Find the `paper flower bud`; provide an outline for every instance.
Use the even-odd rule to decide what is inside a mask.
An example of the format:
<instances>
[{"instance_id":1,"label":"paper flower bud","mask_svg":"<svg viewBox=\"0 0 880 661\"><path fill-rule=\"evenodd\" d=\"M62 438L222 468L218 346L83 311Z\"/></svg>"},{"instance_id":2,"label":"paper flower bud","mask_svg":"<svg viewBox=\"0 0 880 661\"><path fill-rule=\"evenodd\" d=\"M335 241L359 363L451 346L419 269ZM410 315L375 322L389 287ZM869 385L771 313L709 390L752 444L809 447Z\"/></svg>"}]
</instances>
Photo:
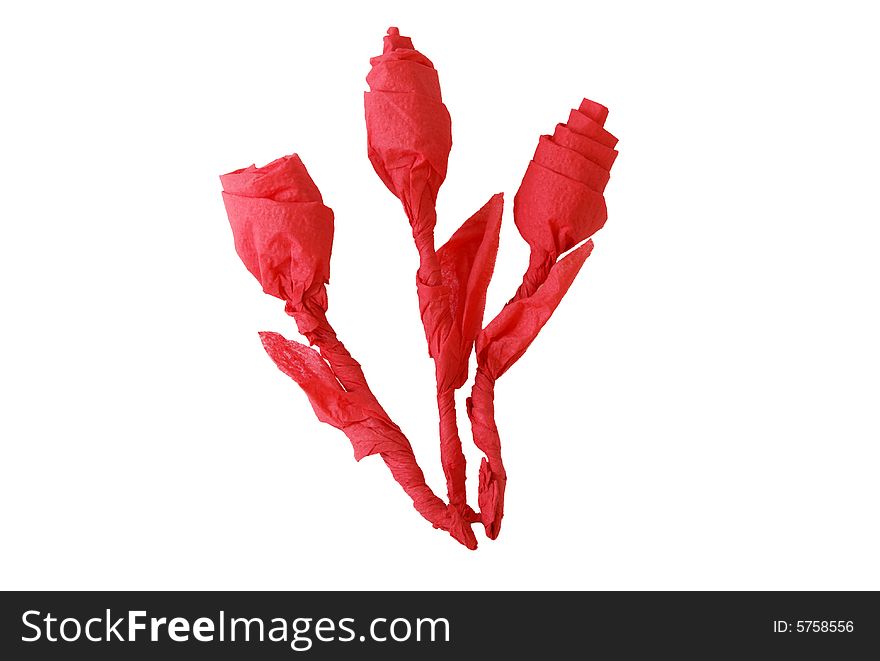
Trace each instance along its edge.
<instances>
[{"instance_id":1,"label":"paper flower bud","mask_svg":"<svg viewBox=\"0 0 880 661\"><path fill-rule=\"evenodd\" d=\"M403 203L411 222L417 230L432 229L435 218L433 210L438 191L446 176L448 158L452 143L450 115L442 101L437 73L430 60L414 48L411 39L400 35L397 28L390 28L384 40L384 53L371 59L372 69L366 78L371 91L365 93L365 110L369 158L375 170L385 184Z\"/></svg>"},{"instance_id":2,"label":"paper flower bud","mask_svg":"<svg viewBox=\"0 0 880 661\"><path fill-rule=\"evenodd\" d=\"M248 269L262 285L264 291L295 306L307 299L313 299L326 308L324 285L329 279L329 267L334 227L332 210L324 205L319 191L298 156L294 154L276 160L261 168L251 166L221 176L224 200L238 255Z\"/></svg>"},{"instance_id":3,"label":"paper flower bud","mask_svg":"<svg viewBox=\"0 0 880 661\"><path fill-rule=\"evenodd\" d=\"M558 125L553 136L542 136L514 200L514 218L519 231L535 253L549 256L551 261L591 236L603 226L608 215L603 194L615 158L617 139L603 128L608 109L585 98L578 110L572 110L567 124Z\"/></svg>"}]
</instances>

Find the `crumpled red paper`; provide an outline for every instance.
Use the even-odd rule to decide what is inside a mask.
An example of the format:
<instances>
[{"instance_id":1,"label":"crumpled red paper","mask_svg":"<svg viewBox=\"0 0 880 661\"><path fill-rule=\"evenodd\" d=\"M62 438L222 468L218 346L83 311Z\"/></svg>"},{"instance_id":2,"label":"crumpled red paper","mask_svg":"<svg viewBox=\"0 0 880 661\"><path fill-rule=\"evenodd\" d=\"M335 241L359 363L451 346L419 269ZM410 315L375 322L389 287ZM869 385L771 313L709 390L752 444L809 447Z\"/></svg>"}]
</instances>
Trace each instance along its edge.
<instances>
[{"instance_id":1,"label":"crumpled red paper","mask_svg":"<svg viewBox=\"0 0 880 661\"><path fill-rule=\"evenodd\" d=\"M552 134L541 137L514 202L514 221L531 248L529 265L513 298L489 324L482 328L487 289L493 273L503 208L503 195L494 195L439 248L435 248L436 200L445 177L452 142L450 116L442 100L438 74L430 60L414 48L412 41L392 27L385 38L383 54L373 58L364 100L369 160L382 181L401 202L420 258L415 287L429 352L435 366L441 461L447 481L448 504L431 492L408 440L383 409L369 387L361 367L342 344L327 319L329 263L333 234L333 216L297 155L285 157L259 169L253 166L222 176L223 195L238 254L266 292L285 301L285 309L314 349L271 332L259 334L271 359L305 391L319 419L342 430L350 439L357 460L378 453L426 520L472 550L478 546L471 525L481 521L489 538L497 538L503 516L506 479L494 409L494 383L522 356L557 307L594 246L588 238L604 225L607 215L603 192L616 156L617 139L604 128L608 109L586 98ZM467 406L474 442L485 454L479 475L477 512L466 502L466 466L457 424L454 394L467 382L469 357L476 350L477 369Z\"/></svg>"},{"instance_id":2,"label":"crumpled red paper","mask_svg":"<svg viewBox=\"0 0 880 661\"><path fill-rule=\"evenodd\" d=\"M279 158L261 169L253 165L222 176L223 198L232 227L236 250L247 268L260 282L266 293L296 304L324 297L324 286L329 280L330 256L332 247L334 220L332 210L323 205L322 196L297 155Z\"/></svg>"}]
</instances>

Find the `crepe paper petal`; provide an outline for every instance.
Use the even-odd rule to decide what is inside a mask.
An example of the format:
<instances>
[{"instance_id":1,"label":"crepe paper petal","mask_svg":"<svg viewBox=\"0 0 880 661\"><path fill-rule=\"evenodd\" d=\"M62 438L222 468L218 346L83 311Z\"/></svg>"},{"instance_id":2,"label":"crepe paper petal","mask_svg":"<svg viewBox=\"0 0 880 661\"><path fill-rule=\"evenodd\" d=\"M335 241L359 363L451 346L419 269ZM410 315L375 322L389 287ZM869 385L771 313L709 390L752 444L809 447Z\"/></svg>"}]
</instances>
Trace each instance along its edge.
<instances>
[{"instance_id":1,"label":"crepe paper petal","mask_svg":"<svg viewBox=\"0 0 880 661\"><path fill-rule=\"evenodd\" d=\"M405 59L389 59L382 61L373 58L373 67L367 77L367 81L371 90L392 93L414 93L437 102L442 101L437 70L416 61Z\"/></svg>"},{"instance_id":2,"label":"crepe paper petal","mask_svg":"<svg viewBox=\"0 0 880 661\"><path fill-rule=\"evenodd\" d=\"M534 251L550 254L554 258L591 236L603 226L607 218L607 210L603 196L577 180L557 173L533 161L529 165L514 201L514 220L521 234Z\"/></svg>"},{"instance_id":3,"label":"crepe paper petal","mask_svg":"<svg viewBox=\"0 0 880 661\"><path fill-rule=\"evenodd\" d=\"M589 160L578 152L555 142L551 136L541 136L533 160L537 163L557 173L583 183L594 191L601 194L607 184L610 175L609 171Z\"/></svg>"},{"instance_id":4,"label":"crepe paper petal","mask_svg":"<svg viewBox=\"0 0 880 661\"><path fill-rule=\"evenodd\" d=\"M392 92L373 90L365 93L365 103L369 145L381 158L380 164L390 171L406 165L414 165L424 161L441 177L445 177L451 145L451 119L444 103L417 92Z\"/></svg>"},{"instance_id":5,"label":"crepe paper petal","mask_svg":"<svg viewBox=\"0 0 880 661\"><path fill-rule=\"evenodd\" d=\"M389 189L410 209L420 200L425 189L429 192L431 201L436 200L437 193L446 176L448 157L451 147L451 121L445 104L418 93L397 93L370 91L364 95L368 142L368 155L377 173ZM413 209L410 220L419 215L418 209Z\"/></svg>"},{"instance_id":6,"label":"crepe paper petal","mask_svg":"<svg viewBox=\"0 0 880 661\"><path fill-rule=\"evenodd\" d=\"M568 125L573 129L612 149L617 145L617 139L605 129L605 120L608 116L608 109L604 106L588 99L584 99L579 107L571 111L568 116Z\"/></svg>"},{"instance_id":7,"label":"crepe paper petal","mask_svg":"<svg viewBox=\"0 0 880 661\"><path fill-rule=\"evenodd\" d=\"M618 141L616 137L607 132L602 125L596 122L577 110L571 110L567 124L571 129L598 142L609 149L614 149Z\"/></svg>"},{"instance_id":8,"label":"crepe paper petal","mask_svg":"<svg viewBox=\"0 0 880 661\"><path fill-rule=\"evenodd\" d=\"M297 305L304 300L326 301L323 287L329 280L334 224L333 211L322 203L320 193L298 157L294 155L277 160L262 168L249 167L220 177L224 188L223 197L237 252L244 264L260 283L266 293Z\"/></svg>"},{"instance_id":9,"label":"crepe paper petal","mask_svg":"<svg viewBox=\"0 0 880 661\"><path fill-rule=\"evenodd\" d=\"M616 159L618 152L601 144L596 141L573 130L565 124L558 124L555 129L553 135L554 142L561 145L574 150L606 170L610 170Z\"/></svg>"},{"instance_id":10,"label":"crepe paper petal","mask_svg":"<svg viewBox=\"0 0 880 661\"><path fill-rule=\"evenodd\" d=\"M421 53L413 48L412 42L409 38L400 36L396 28L390 28L389 33L384 39L384 51L382 55L371 58L370 62L372 67L367 79L370 89L375 91L398 92L415 92L438 101L442 101L438 75L431 61Z\"/></svg>"},{"instance_id":11,"label":"crepe paper petal","mask_svg":"<svg viewBox=\"0 0 880 661\"><path fill-rule=\"evenodd\" d=\"M460 515L436 496L426 484L423 473L416 462L410 443L395 424L382 413L368 409L352 401L336 379L332 370L316 351L299 343L291 341L276 333L262 332L260 336L265 349L281 371L293 379L306 393L319 419L343 431L352 443L356 460L379 453L396 480L410 497L416 510L435 527L449 532L455 539L471 549L475 549L477 545L473 532L461 519Z\"/></svg>"},{"instance_id":12,"label":"crepe paper petal","mask_svg":"<svg viewBox=\"0 0 880 661\"><path fill-rule=\"evenodd\" d=\"M264 198L280 202L323 202L321 195L298 155L294 154L280 158L259 169L254 165L220 176L224 192L245 197Z\"/></svg>"},{"instance_id":13,"label":"crepe paper petal","mask_svg":"<svg viewBox=\"0 0 880 661\"><path fill-rule=\"evenodd\" d=\"M438 76L433 64L425 55L415 50L411 38L400 35L398 27L390 27L383 41L383 54L369 59L372 67L367 79L370 89L394 92L419 92L441 102L441 94Z\"/></svg>"},{"instance_id":14,"label":"crepe paper petal","mask_svg":"<svg viewBox=\"0 0 880 661\"><path fill-rule=\"evenodd\" d=\"M594 247L591 239L560 259L551 269L546 279L533 295L510 303L489 324L478 336L476 344L477 363L495 381L510 368L523 354L553 313Z\"/></svg>"},{"instance_id":15,"label":"crepe paper petal","mask_svg":"<svg viewBox=\"0 0 880 661\"><path fill-rule=\"evenodd\" d=\"M602 125L604 125L609 113L608 108L603 105L591 100L584 98L579 106L578 110L585 115L594 121Z\"/></svg>"},{"instance_id":16,"label":"crepe paper petal","mask_svg":"<svg viewBox=\"0 0 880 661\"><path fill-rule=\"evenodd\" d=\"M314 288L329 281L329 265L333 234L333 211L319 202L292 203L260 198L250 198L224 193L223 197L234 236L236 251L245 265L261 284L266 293L286 301L300 301Z\"/></svg>"},{"instance_id":17,"label":"crepe paper petal","mask_svg":"<svg viewBox=\"0 0 880 661\"><path fill-rule=\"evenodd\" d=\"M477 336L481 330L488 286L493 273L498 247L503 208L503 194L495 194L485 205L463 224L437 252L444 283L449 291L449 301L455 323L460 330L461 345L452 386L456 390L466 382L468 360Z\"/></svg>"}]
</instances>

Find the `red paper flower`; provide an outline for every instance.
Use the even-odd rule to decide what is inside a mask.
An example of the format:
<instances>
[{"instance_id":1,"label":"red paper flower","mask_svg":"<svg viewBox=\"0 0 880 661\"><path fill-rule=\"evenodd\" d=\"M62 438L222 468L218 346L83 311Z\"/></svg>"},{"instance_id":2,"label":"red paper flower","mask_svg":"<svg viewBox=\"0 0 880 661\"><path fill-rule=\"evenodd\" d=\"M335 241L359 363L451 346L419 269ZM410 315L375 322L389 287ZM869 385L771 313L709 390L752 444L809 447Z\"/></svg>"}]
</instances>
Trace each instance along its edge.
<instances>
[{"instance_id":1,"label":"red paper flower","mask_svg":"<svg viewBox=\"0 0 880 661\"><path fill-rule=\"evenodd\" d=\"M591 236L604 225L607 215L603 192L609 176L609 171L617 155L614 148L618 140L602 127L608 114L605 107L585 99L577 110L572 110L567 124L558 125L554 136L542 136L514 201L514 216L517 227L536 255L553 264L560 255Z\"/></svg>"},{"instance_id":2,"label":"red paper flower","mask_svg":"<svg viewBox=\"0 0 880 661\"><path fill-rule=\"evenodd\" d=\"M415 509L436 527L447 531L468 548L476 548L476 542L470 526L430 490L425 481L408 440L388 416L371 391L359 364L340 341L326 317L327 301L324 284L328 281L333 232L333 212L323 204L320 193L297 155L279 158L261 169L251 166L222 176L223 196L233 233L237 252L248 269L262 284L264 291L286 301L286 311L295 318L298 328L320 352L271 332L260 333L264 348L279 368L298 383L306 393L319 419L340 429L349 437L357 460L376 454L380 454L395 479L412 499Z\"/></svg>"},{"instance_id":3,"label":"red paper flower","mask_svg":"<svg viewBox=\"0 0 880 661\"><path fill-rule=\"evenodd\" d=\"M593 241L587 241L561 259L557 258L600 230L608 216L603 193L615 158L617 139L603 128L608 112L603 105L584 99L579 108L570 112L568 124L558 125L553 136L541 136L533 159L529 165L514 201L514 218L519 231L531 248L530 262L516 295L482 331L476 341L477 372L468 407L475 443L486 455L480 466L478 497L482 521L490 539L498 536L503 515L507 475L502 461L500 439L494 416L494 384L525 352L558 306L593 248Z\"/></svg>"},{"instance_id":4,"label":"red paper flower","mask_svg":"<svg viewBox=\"0 0 880 661\"><path fill-rule=\"evenodd\" d=\"M319 191L298 156L290 155L276 160L261 168L251 166L221 176L223 197L234 238L236 250L245 265L261 284L265 292L288 302L290 306L298 306L306 300L326 309L325 283L329 281L329 268L334 226L332 210L324 205Z\"/></svg>"},{"instance_id":5,"label":"red paper flower","mask_svg":"<svg viewBox=\"0 0 880 661\"><path fill-rule=\"evenodd\" d=\"M454 392L466 382L468 361L481 326L488 285L495 262L503 203L502 195L493 196L487 204L463 224L445 245L435 250L436 198L445 176L451 141L450 118L442 100L438 76L430 60L415 49L409 37L402 37L396 28L390 28L384 40L384 54L370 59L373 67L367 78L371 91L364 95L369 158L383 182L401 201L411 225L420 263L416 278L420 312L428 344L428 350L435 363L441 454L452 516L465 533L465 544L475 547L476 541L468 524L479 517L466 503L466 465L457 428Z\"/></svg>"},{"instance_id":6,"label":"red paper flower","mask_svg":"<svg viewBox=\"0 0 880 661\"><path fill-rule=\"evenodd\" d=\"M434 210L437 193L446 176L448 158L452 143L450 115L442 101L437 73L429 59L414 49L411 39L400 35L397 28L390 28L384 40L383 55L371 58L372 69L366 78L371 90L365 93L365 112L368 142L368 155L375 170L385 184L403 203L416 235L432 230L436 221Z\"/></svg>"}]
</instances>

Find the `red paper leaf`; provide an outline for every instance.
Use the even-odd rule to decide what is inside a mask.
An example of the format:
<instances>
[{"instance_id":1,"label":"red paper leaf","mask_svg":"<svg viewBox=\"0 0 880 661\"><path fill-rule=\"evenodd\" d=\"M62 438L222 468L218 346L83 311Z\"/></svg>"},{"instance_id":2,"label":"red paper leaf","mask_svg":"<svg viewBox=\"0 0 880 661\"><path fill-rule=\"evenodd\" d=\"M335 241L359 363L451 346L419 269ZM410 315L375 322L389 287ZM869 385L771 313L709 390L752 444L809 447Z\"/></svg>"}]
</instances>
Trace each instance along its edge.
<instances>
[{"instance_id":1,"label":"red paper leaf","mask_svg":"<svg viewBox=\"0 0 880 661\"><path fill-rule=\"evenodd\" d=\"M454 388L460 388L466 380L468 359L474 343L481 329L486 300L487 289L493 273L498 246L503 207L503 194L496 194L484 206L465 222L437 252L444 284L448 290L453 320L460 332L460 351L457 357L456 375Z\"/></svg>"},{"instance_id":2,"label":"red paper leaf","mask_svg":"<svg viewBox=\"0 0 880 661\"><path fill-rule=\"evenodd\" d=\"M551 269L546 281L531 296L509 303L489 325L478 336L476 346L478 365L486 370L493 379L499 378L521 357L553 313L593 248L593 241L588 241L557 262Z\"/></svg>"},{"instance_id":3,"label":"red paper leaf","mask_svg":"<svg viewBox=\"0 0 880 661\"><path fill-rule=\"evenodd\" d=\"M411 453L411 448L396 426L381 412L367 408L344 390L325 361L318 352L300 343L288 340L279 334L270 332L261 332L260 337L266 351L281 371L296 381L306 394L319 420L344 431L352 443L356 460L381 452L391 452L402 449Z\"/></svg>"}]
</instances>

